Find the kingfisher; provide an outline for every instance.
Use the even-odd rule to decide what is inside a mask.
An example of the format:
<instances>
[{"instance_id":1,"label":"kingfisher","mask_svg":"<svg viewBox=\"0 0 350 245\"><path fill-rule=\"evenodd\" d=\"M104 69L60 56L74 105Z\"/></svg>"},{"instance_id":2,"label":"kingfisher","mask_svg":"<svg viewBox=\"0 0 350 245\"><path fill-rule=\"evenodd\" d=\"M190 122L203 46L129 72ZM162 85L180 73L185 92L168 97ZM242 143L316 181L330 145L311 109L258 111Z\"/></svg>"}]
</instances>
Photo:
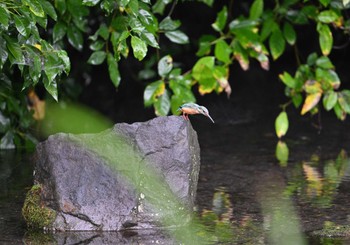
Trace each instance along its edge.
<instances>
[{"instance_id":1,"label":"kingfisher","mask_svg":"<svg viewBox=\"0 0 350 245\"><path fill-rule=\"evenodd\" d=\"M181 111L182 113L182 115L185 120L189 120L188 115L191 114L202 114L209 118L214 124L214 121L209 114L208 110L206 107L198 105L199 104L191 103L185 103L179 107L177 111Z\"/></svg>"}]
</instances>

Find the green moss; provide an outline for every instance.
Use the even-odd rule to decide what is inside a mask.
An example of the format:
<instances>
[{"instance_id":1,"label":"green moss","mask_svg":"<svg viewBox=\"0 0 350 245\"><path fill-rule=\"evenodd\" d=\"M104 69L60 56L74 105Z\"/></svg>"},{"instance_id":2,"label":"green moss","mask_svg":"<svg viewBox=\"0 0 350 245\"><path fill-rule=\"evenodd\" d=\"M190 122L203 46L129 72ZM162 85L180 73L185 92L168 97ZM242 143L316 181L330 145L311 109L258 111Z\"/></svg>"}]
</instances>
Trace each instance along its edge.
<instances>
[{"instance_id":1,"label":"green moss","mask_svg":"<svg viewBox=\"0 0 350 245\"><path fill-rule=\"evenodd\" d=\"M320 230L312 232L312 235L316 236L325 237L350 237L350 226L348 225L339 225L332 223L334 222L326 221L322 230Z\"/></svg>"},{"instance_id":2,"label":"green moss","mask_svg":"<svg viewBox=\"0 0 350 245\"><path fill-rule=\"evenodd\" d=\"M48 228L54 221L56 217L56 212L49 208L42 205L41 198L41 193L42 189L40 185L34 185L28 192L22 210L22 214L27 224L30 229L41 229Z\"/></svg>"}]
</instances>

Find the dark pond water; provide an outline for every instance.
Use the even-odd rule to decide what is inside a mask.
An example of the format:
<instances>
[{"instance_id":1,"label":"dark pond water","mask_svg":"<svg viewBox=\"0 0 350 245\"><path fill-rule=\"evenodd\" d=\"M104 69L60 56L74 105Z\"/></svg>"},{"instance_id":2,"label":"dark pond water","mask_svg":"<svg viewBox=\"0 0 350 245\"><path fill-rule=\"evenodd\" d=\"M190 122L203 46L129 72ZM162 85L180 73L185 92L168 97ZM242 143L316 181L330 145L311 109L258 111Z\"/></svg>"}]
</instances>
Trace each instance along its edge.
<instances>
[{"instance_id":1,"label":"dark pond water","mask_svg":"<svg viewBox=\"0 0 350 245\"><path fill-rule=\"evenodd\" d=\"M281 165L274 155L277 142L274 131L274 117L241 123L234 123L224 117L219 118L214 116L218 123L212 124L203 117L192 117L191 122L198 134L201 150L201 169L197 196L198 214L209 229L217 231L217 237L213 238L216 243L231 244L350 244L350 157L350 121L341 123L333 118L322 119L323 130L319 133L308 121L296 120L291 123L291 128L285 140L289 150L289 158L287 163ZM29 155L13 151L2 151L0 155L0 244L149 244L170 244L171 238L156 231L96 234L92 233L69 233L69 235L41 236L27 232L21 214L21 210L26 192L32 183L32 165ZM210 217L215 217L209 222ZM332 238L326 237L332 234Z\"/></svg>"}]
</instances>

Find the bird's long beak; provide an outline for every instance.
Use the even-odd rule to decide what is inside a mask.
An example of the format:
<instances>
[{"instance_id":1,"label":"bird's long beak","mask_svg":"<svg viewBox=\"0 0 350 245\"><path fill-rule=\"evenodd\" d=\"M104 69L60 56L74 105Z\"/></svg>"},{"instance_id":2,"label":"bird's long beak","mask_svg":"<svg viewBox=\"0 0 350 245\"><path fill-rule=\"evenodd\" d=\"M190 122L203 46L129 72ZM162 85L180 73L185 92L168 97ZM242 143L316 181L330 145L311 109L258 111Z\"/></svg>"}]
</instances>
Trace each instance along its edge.
<instances>
[{"instance_id":1,"label":"bird's long beak","mask_svg":"<svg viewBox=\"0 0 350 245\"><path fill-rule=\"evenodd\" d=\"M214 121L209 114L206 114L207 117L214 123L216 123Z\"/></svg>"}]
</instances>

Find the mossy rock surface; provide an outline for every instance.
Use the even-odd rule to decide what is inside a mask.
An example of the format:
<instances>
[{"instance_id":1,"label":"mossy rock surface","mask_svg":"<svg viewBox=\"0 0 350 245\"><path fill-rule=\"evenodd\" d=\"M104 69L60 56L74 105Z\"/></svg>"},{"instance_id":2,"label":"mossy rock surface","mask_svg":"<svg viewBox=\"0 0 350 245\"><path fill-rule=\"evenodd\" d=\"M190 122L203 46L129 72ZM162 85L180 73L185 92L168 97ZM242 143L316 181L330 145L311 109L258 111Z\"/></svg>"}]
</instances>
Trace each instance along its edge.
<instances>
[{"instance_id":1,"label":"mossy rock surface","mask_svg":"<svg viewBox=\"0 0 350 245\"><path fill-rule=\"evenodd\" d=\"M44 205L41 200L41 193L42 189L40 185L34 185L28 192L22 210L22 214L27 224L30 229L44 229L49 228L54 221L56 217L56 212L49 208Z\"/></svg>"}]
</instances>

